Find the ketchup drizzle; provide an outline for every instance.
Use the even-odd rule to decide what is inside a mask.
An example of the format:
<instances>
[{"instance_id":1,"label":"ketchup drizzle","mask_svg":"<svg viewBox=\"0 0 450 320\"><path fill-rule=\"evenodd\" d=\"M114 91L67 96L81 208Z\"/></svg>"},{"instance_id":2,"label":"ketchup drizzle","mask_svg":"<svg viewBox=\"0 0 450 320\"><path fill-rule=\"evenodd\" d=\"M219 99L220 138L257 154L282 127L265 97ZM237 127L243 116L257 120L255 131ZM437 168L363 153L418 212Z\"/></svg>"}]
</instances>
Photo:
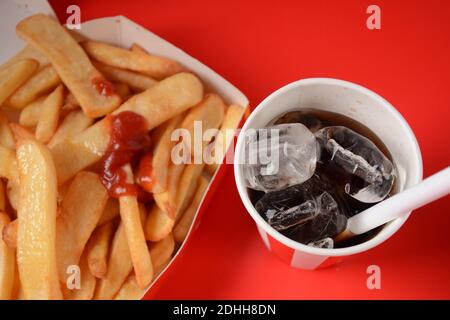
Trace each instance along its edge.
<instances>
[{"instance_id":1,"label":"ketchup drizzle","mask_svg":"<svg viewBox=\"0 0 450 320\"><path fill-rule=\"evenodd\" d=\"M110 124L110 140L106 151L102 159L102 168L101 179L103 184L111 197L116 198L127 195L138 196L146 201L149 195L145 195L140 187L134 183L127 183L126 174L122 168L123 165L133 162L150 147L150 138L148 134L147 123L146 119L136 113L129 111L125 111L116 115L108 116Z\"/></svg>"},{"instance_id":2,"label":"ketchup drizzle","mask_svg":"<svg viewBox=\"0 0 450 320\"><path fill-rule=\"evenodd\" d=\"M111 83L102 77L100 76L96 76L91 79L91 82L97 92L101 95L107 97L111 96L115 93L115 89L112 83Z\"/></svg>"}]
</instances>

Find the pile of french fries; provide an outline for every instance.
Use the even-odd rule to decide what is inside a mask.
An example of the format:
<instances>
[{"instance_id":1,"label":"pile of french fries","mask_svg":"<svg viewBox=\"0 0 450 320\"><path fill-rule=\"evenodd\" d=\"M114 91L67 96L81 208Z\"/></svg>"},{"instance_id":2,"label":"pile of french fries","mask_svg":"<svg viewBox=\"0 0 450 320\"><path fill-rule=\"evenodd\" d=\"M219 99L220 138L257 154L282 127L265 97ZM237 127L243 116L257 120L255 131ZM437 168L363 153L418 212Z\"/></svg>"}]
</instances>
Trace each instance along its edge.
<instances>
[{"instance_id":1,"label":"pile of french fries","mask_svg":"<svg viewBox=\"0 0 450 320\"><path fill-rule=\"evenodd\" d=\"M231 141L229 136L221 133L237 127L244 112L243 108L234 104L227 106L220 96L211 92L206 93L200 79L175 61L148 53L137 44L128 49L85 39L81 42L52 18L39 14L24 19L16 27L17 33L28 45L0 68L0 299L138 299L170 262L187 235L213 174L221 162ZM101 182L99 165L110 141L109 116L129 110L145 118L152 143L151 156L152 183L150 188L155 202L142 204L134 194L112 198ZM213 147L216 161L212 164L176 164L171 161L171 151L176 142L171 140L171 132L182 127L193 134L194 121L201 121L203 131L212 128L220 129L219 134L202 145ZM135 181L138 169L127 163L123 168L129 181ZM192 153L200 152L195 145Z\"/></svg>"}]
</instances>

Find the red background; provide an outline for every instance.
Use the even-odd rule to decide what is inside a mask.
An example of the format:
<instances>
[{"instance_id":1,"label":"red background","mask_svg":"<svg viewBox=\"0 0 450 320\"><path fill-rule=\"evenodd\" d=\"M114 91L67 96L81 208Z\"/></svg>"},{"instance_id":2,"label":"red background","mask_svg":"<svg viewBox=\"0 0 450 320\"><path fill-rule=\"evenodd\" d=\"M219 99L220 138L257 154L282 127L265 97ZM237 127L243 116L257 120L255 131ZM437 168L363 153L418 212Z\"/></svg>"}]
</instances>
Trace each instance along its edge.
<instances>
[{"instance_id":1,"label":"red background","mask_svg":"<svg viewBox=\"0 0 450 320\"><path fill-rule=\"evenodd\" d=\"M398 108L416 133L423 155L425 177L449 165L450 155L448 128L450 115L450 1L399 1L364 0L256 1L174 1L170 0L150 1L97 1L53 0L52 4L61 19L65 20L65 8L70 4L80 4L83 21L104 16L124 15L173 43L212 68L242 90L248 97L253 108L274 90L294 80L309 77L336 77L361 84L380 94ZM388 241L374 249L346 260L337 267L313 272L292 269L266 251L253 223L240 201L234 182L232 168L230 164L214 198L186 249L171 269L168 277L155 296L161 299L331 299L450 298L450 198L443 199L414 212L403 228ZM379 4L382 14L382 30L369 31L366 27L366 8L371 4ZM366 268L372 264L380 265L382 274L381 290L368 290L366 286Z\"/></svg>"}]
</instances>

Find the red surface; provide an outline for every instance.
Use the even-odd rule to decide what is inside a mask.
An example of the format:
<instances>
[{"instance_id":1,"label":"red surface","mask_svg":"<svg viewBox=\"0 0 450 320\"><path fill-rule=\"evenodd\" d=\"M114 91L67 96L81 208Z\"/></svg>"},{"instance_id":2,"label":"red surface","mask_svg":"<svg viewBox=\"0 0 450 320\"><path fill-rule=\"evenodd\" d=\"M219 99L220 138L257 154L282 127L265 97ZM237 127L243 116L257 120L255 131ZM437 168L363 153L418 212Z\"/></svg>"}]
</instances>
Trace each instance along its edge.
<instances>
[{"instance_id":1,"label":"red surface","mask_svg":"<svg viewBox=\"0 0 450 320\"><path fill-rule=\"evenodd\" d=\"M299 1L190 1L114 1L98 0L94 1L54 0L53 4L62 19L65 15L66 5L76 3L81 6L83 20L112 15L125 15L183 49L215 70L242 90L250 98L252 108L273 91L287 83L301 78L323 76L340 78L364 85L385 97L403 114L415 132L423 153L425 177L450 164L450 148L448 130L450 115L450 1L348 1ZM311 272L292 269L266 251L250 217L246 213L235 189L232 167L229 166L221 185L208 209L199 228L181 257L176 261L165 282L156 294L156 298L252 299L379 298L450 298L450 211L450 196L416 211L399 232L381 246L346 260L337 267ZM377 3L382 9L382 31L370 31L365 27L367 5ZM366 286L366 268L372 264L380 265L382 274L381 290L368 290Z\"/></svg>"}]
</instances>

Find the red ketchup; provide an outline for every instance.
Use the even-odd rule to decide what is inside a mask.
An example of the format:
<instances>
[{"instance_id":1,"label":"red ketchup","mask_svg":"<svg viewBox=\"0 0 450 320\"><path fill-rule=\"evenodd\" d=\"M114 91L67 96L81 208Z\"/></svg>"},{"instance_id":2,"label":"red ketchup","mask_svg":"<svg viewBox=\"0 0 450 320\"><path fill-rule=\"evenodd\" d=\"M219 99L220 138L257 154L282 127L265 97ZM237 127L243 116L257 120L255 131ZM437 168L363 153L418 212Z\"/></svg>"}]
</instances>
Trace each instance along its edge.
<instances>
[{"instance_id":1,"label":"red ketchup","mask_svg":"<svg viewBox=\"0 0 450 320\"><path fill-rule=\"evenodd\" d=\"M100 76L96 76L91 79L91 83L92 83L96 91L101 95L107 97L112 96L115 92L114 86L108 81L104 78Z\"/></svg>"},{"instance_id":2,"label":"red ketchup","mask_svg":"<svg viewBox=\"0 0 450 320\"><path fill-rule=\"evenodd\" d=\"M110 196L114 198L129 195L137 196L144 201L148 200L149 195L144 193L142 189L133 182L127 182L126 174L122 168L123 165L134 162L140 156L150 147L150 139L145 118L138 114L130 111L125 111L115 115L109 116L110 124L110 139L108 147L102 159L102 170L101 179Z\"/></svg>"}]
</instances>

